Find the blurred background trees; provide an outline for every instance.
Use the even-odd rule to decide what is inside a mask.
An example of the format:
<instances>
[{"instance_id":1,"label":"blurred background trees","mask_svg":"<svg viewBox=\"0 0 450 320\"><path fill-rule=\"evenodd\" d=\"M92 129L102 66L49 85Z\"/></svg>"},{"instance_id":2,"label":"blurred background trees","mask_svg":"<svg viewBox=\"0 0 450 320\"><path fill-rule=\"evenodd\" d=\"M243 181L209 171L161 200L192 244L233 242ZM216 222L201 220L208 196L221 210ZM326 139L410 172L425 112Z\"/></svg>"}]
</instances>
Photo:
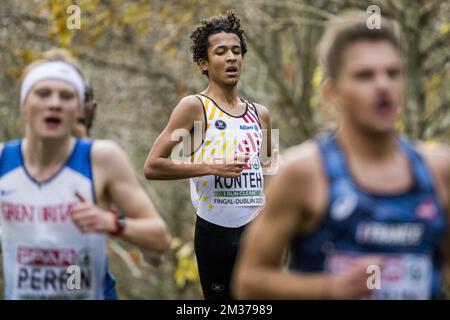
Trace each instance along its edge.
<instances>
[{"instance_id":1,"label":"blurred background trees","mask_svg":"<svg viewBox=\"0 0 450 320\"><path fill-rule=\"evenodd\" d=\"M321 130L332 128L335 117L334 109L321 99L319 89L323 73L317 65L315 48L327 20L340 12L350 9L366 10L369 5L379 5L382 15L395 18L400 24L405 55L407 86L404 113L398 123L398 130L414 139L450 142L450 0L388 0L384 1L334 0L248 0L244 1L170 0L131 1L115 0L47 0L23 1L1 0L0 5L0 141L21 137L22 125L18 104L20 77L24 67L43 51L53 47L66 47L80 60L84 71L94 86L99 108L93 132L93 137L115 140L126 150L142 183L167 222L174 237L170 253L157 265L152 257L116 239L110 242L111 268L117 279L120 298L151 299L199 299L201 294L193 249L193 237L195 214L189 199L188 181L144 181L143 164L152 143L167 121L172 109L182 96L202 91L207 82L193 62L189 51L191 31L202 18L234 9L241 17L249 47L239 88L241 97L267 105L272 113L273 127L279 129L281 149L308 139ZM66 22L71 13L66 10L73 3L81 8L81 29L68 30Z\"/></svg>"}]
</instances>

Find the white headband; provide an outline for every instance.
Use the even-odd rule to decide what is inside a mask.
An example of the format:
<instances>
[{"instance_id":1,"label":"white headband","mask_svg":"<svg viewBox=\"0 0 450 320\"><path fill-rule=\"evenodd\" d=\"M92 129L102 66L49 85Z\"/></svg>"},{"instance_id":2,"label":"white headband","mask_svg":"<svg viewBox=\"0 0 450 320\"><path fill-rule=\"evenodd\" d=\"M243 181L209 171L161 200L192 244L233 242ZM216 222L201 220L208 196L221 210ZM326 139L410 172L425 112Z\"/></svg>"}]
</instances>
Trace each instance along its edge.
<instances>
[{"instance_id":1,"label":"white headband","mask_svg":"<svg viewBox=\"0 0 450 320\"><path fill-rule=\"evenodd\" d=\"M20 106L22 107L32 87L42 80L59 80L67 82L75 88L78 94L81 106L84 106L85 94L85 83L77 69L70 64L62 61L52 61L50 62L42 63L31 70L25 77L22 83L20 97Z\"/></svg>"}]
</instances>

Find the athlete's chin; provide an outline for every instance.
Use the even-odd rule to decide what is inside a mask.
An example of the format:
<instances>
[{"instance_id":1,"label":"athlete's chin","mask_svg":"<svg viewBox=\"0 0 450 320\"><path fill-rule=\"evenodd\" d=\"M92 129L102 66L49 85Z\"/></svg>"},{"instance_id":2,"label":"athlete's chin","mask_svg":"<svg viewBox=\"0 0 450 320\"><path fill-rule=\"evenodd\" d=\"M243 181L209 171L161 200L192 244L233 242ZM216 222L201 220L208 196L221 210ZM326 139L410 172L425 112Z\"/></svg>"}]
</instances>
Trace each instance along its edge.
<instances>
[{"instance_id":1,"label":"athlete's chin","mask_svg":"<svg viewBox=\"0 0 450 320\"><path fill-rule=\"evenodd\" d=\"M239 81L239 77L230 77L228 78L223 81L225 85L230 86L235 86L237 85Z\"/></svg>"},{"instance_id":2,"label":"athlete's chin","mask_svg":"<svg viewBox=\"0 0 450 320\"><path fill-rule=\"evenodd\" d=\"M390 135L395 133L396 132L395 127L395 125L385 124L377 124L379 125L369 127L367 131L371 131L374 135L384 136L382 135Z\"/></svg>"},{"instance_id":3,"label":"athlete's chin","mask_svg":"<svg viewBox=\"0 0 450 320\"><path fill-rule=\"evenodd\" d=\"M37 134L38 137L43 140L60 140L65 138L70 135L70 132L68 132L64 130L43 130Z\"/></svg>"},{"instance_id":4,"label":"athlete's chin","mask_svg":"<svg viewBox=\"0 0 450 320\"><path fill-rule=\"evenodd\" d=\"M371 131L375 134L386 134L390 133L395 132L396 126L396 117L383 118L377 117L370 117L372 118L367 118L363 121L360 122L360 127L362 127L367 131Z\"/></svg>"}]
</instances>

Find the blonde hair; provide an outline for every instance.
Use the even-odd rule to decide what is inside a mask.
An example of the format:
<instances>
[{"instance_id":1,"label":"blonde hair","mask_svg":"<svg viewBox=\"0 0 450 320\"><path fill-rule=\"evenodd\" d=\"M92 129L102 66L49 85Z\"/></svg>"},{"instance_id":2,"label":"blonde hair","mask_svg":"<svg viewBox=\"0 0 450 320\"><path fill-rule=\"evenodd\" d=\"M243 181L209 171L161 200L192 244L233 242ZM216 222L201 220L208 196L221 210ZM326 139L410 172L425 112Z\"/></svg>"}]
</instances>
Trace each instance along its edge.
<instances>
[{"instance_id":1,"label":"blonde hair","mask_svg":"<svg viewBox=\"0 0 450 320\"><path fill-rule=\"evenodd\" d=\"M74 67L78 72L81 76L84 81L86 89L85 105L85 109L81 110L85 113L85 124L77 123L73 129L72 134L78 138L85 138L89 136L89 132L93 124L95 117L95 107L90 106L93 104L93 89L91 85L81 70L81 67L79 62L72 54L69 50L62 48L52 48L42 53L39 59L33 62L26 67L23 73L22 78L24 78L28 72L39 65L43 63L54 61L60 61L68 63ZM85 110L87 106L87 110Z\"/></svg>"},{"instance_id":2,"label":"blonde hair","mask_svg":"<svg viewBox=\"0 0 450 320\"><path fill-rule=\"evenodd\" d=\"M79 73L86 82L86 79L84 75L81 71L80 62L71 54L69 50L62 48L52 48L42 53L39 59L29 64L25 69L22 75L22 80L28 72L39 65L46 62L55 61L60 61L68 63L74 67Z\"/></svg>"}]
</instances>

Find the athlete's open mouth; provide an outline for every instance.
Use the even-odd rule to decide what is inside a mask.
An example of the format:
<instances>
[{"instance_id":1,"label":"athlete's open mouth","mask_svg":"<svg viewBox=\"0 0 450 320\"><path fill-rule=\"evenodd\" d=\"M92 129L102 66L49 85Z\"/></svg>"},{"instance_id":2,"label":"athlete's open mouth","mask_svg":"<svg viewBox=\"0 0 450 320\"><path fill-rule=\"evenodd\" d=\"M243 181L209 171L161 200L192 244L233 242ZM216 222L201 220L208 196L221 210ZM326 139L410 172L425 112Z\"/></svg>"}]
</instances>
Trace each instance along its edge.
<instances>
[{"instance_id":1,"label":"athlete's open mouth","mask_svg":"<svg viewBox=\"0 0 450 320\"><path fill-rule=\"evenodd\" d=\"M376 109L377 113L383 116L387 116L392 114L394 111L394 106L391 100L387 98L381 98L376 105Z\"/></svg>"},{"instance_id":2,"label":"athlete's open mouth","mask_svg":"<svg viewBox=\"0 0 450 320\"><path fill-rule=\"evenodd\" d=\"M238 71L238 68L235 66L230 66L226 68L226 72L234 72Z\"/></svg>"},{"instance_id":3,"label":"athlete's open mouth","mask_svg":"<svg viewBox=\"0 0 450 320\"><path fill-rule=\"evenodd\" d=\"M55 126L59 125L62 121L59 117L51 116L44 118L45 123L50 126Z\"/></svg>"}]
</instances>

